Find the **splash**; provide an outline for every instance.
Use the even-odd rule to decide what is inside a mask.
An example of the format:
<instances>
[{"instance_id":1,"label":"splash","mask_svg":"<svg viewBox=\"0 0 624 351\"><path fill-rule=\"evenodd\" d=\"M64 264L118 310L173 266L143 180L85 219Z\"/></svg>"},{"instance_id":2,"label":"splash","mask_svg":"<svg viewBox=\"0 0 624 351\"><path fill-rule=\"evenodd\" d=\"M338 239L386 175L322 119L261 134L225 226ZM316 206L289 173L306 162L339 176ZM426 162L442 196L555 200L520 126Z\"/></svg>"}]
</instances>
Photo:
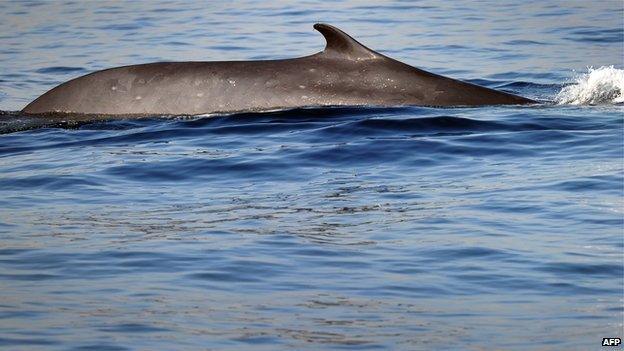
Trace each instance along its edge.
<instances>
[{"instance_id":1,"label":"splash","mask_svg":"<svg viewBox=\"0 0 624 351\"><path fill-rule=\"evenodd\" d=\"M564 87L557 95L555 99L558 104L587 105L624 103L624 70L615 68L612 66L603 66L596 69L592 68L588 68L588 73L581 74L576 77L573 84Z\"/></svg>"}]
</instances>

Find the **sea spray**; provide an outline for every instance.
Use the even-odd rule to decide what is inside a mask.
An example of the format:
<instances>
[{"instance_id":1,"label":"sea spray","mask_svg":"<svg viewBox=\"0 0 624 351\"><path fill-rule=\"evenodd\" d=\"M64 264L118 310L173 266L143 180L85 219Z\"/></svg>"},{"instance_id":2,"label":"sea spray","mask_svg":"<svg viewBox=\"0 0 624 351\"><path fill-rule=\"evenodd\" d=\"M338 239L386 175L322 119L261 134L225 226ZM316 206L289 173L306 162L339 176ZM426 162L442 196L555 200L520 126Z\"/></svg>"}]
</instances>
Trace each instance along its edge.
<instances>
[{"instance_id":1,"label":"sea spray","mask_svg":"<svg viewBox=\"0 0 624 351\"><path fill-rule=\"evenodd\" d=\"M603 66L596 69L592 67L588 68L588 73L581 74L574 78L574 83L563 87L554 100L559 104L586 105L624 103L624 70L615 68L612 66Z\"/></svg>"}]
</instances>

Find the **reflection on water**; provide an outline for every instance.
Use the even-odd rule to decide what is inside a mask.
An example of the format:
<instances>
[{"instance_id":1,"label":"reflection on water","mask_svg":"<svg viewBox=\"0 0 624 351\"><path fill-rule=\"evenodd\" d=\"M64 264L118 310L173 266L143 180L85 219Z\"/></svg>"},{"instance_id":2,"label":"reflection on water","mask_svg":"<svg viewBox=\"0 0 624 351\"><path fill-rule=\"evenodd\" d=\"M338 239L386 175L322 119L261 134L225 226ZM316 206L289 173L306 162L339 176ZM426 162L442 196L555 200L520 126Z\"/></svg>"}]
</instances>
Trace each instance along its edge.
<instances>
[{"instance_id":1,"label":"reflection on water","mask_svg":"<svg viewBox=\"0 0 624 351\"><path fill-rule=\"evenodd\" d=\"M591 349L622 330L623 189L622 105L566 106L548 104L536 107L491 107L466 109L398 108L305 109L257 114L67 124L2 112L0 142L0 347L12 350L303 349ZM622 10L612 2L559 4L525 3L472 4L427 2L368 5L358 2L305 4L112 2L108 3L0 2L0 109L14 110L61 81L104 67L158 60L280 58L307 54L322 49L322 38L310 28L318 20L340 25L367 45L422 68L552 102L574 68L584 72L587 65L622 67Z\"/></svg>"}]
</instances>

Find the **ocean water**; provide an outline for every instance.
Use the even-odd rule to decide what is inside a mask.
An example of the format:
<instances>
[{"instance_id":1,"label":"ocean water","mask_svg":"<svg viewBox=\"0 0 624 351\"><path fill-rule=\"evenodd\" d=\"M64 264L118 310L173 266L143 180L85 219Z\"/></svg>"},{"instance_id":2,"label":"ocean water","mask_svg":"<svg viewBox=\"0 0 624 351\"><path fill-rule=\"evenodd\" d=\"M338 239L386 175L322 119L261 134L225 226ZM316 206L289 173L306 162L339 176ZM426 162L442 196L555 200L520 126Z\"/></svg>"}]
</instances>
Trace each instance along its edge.
<instances>
[{"instance_id":1,"label":"ocean water","mask_svg":"<svg viewBox=\"0 0 624 351\"><path fill-rule=\"evenodd\" d=\"M624 302L624 94L624 13L622 1L334 2L32 2L0 2L0 276L0 349L5 350L433 350L600 350L602 337L622 337ZM16 113L38 95L64 81L103 68L156 61L268 59L301 56L322 50L325 40L311 28L316 21L336 25L369 47L420 68L544 101L542 105L525 107L435 108L416 107L303 109L251 114L123 120L82 124L53 124Z\"/></svg>"}]
</instances>

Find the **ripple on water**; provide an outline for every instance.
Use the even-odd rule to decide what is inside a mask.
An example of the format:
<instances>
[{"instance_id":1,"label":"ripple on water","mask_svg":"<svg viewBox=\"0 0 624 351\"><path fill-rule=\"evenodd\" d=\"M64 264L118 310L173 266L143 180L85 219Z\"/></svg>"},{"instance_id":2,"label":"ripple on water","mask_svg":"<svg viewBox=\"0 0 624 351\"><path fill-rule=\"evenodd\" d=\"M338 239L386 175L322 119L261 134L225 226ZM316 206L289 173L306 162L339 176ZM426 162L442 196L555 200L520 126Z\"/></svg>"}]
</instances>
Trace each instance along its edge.
<instances>
[{"instance_id":1,"label":"ripple on water","mask_svg":"<svg viewBox=\"0 0 624 351\"><path fill-rule=\"evenodd\" d=\"M623 192L622 107L616 103L621 62L622 13L606 1L558 4L500 1L495 4L430 3L370 5L319 1L295 6L264 3L165 4L150 2L101 3L0 2L0 86L0 348L21 350L42 348L63 350L252 349L591 349L597 346L597 335L617 335L621 330ZM544 101L543 105L466 108L383 108L339 107L209 116L185 116L76 123L24 116L14 112L56 84L97 69L155 61L276 59L311 54L323 48L322 38L310 28L318 18L337 24L370 47L424 69ZM552 103L560 90L571 94L566 104ZM582 72L590 65L598 68L569 82L574 69Z\"/></svg>"}]
</instances>

